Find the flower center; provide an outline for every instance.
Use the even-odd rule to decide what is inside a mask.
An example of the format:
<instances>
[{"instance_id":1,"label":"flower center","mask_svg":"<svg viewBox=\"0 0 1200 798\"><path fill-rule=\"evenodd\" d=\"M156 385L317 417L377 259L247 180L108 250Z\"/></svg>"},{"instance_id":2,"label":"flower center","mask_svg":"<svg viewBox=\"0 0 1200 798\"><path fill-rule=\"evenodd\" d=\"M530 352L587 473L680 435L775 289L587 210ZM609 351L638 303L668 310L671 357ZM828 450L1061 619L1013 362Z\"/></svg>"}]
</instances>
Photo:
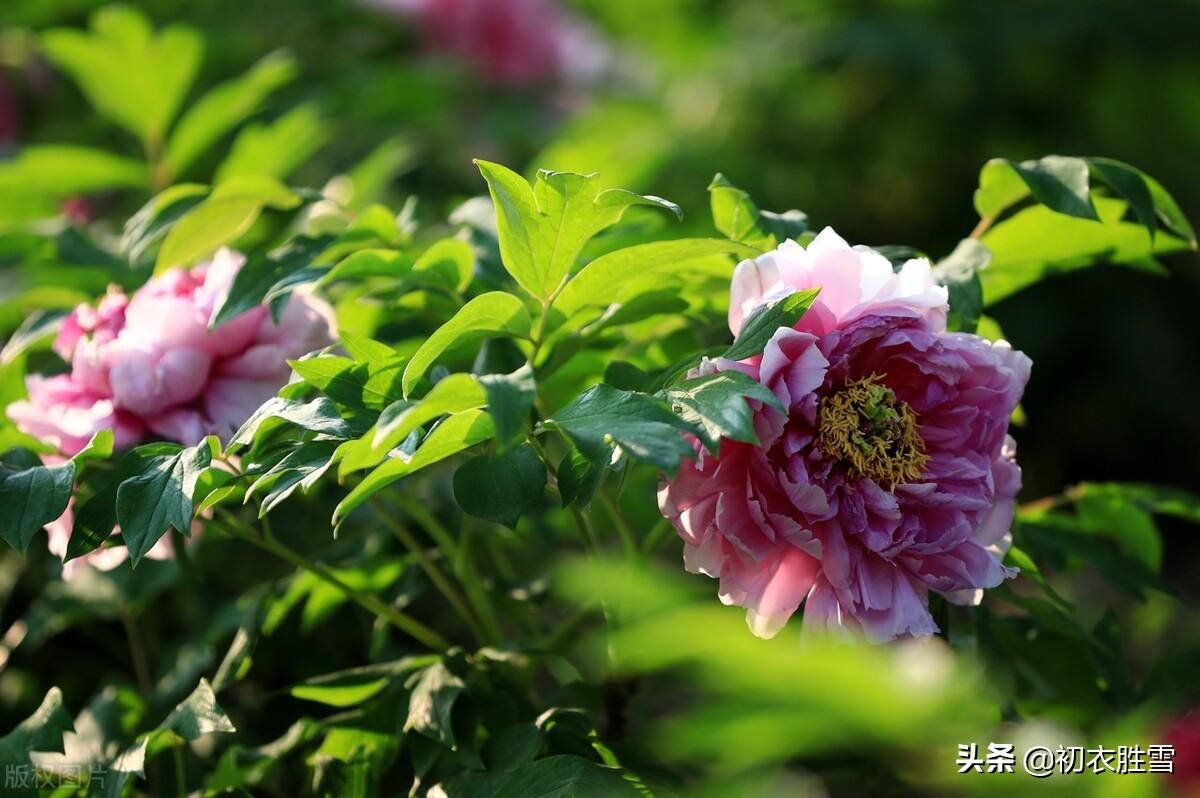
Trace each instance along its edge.
<instances>
[{"instance_id":1,"label":"flower center","mask_svg":"<svg viewBox=\"0 0 1200 798\"><path fill-rule=\"evenodd\" d=\"M893 391L881 383L881 375L872 376L849 383L820 400L818 442L827 454L847 463L854 475L869 478L887 489L920 478L929 459L924 452L924 442L918 433L916 413L905 403L897 400Z\"/></svg>"}]
</instances>

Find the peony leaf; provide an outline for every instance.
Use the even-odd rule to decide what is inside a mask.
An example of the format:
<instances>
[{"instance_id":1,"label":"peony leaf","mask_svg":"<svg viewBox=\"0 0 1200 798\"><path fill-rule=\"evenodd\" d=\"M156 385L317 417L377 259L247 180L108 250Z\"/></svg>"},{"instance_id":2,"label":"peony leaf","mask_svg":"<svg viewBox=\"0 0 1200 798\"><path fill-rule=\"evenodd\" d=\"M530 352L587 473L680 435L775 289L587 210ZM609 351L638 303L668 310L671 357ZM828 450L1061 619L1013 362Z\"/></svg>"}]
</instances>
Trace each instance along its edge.
<instances>
[{"instance_id":1,"label":"peony leaf","mask_svg":"<svg viewBox=\"0 0 1200 798\"><path fill-rule=\"evenodd\" d=\"M547 480L547 468L530 445L523 444L505 452L494 455L483 455L467 461L454 473L453 484L455 498L462 510L468 514L512 528L524 512L541 506Z\"/></svg>"},{"instance_id":2,"label":"peony leaf","mask_svg":"<svg viewBox=\"0 0 1200 798\"><path fill-rule=\"evenodd\" d=\"M297 70L296 60L284 52L275 52L264 57L243 74L212 89L194 103L178 122L167 145L164 158L173 175L178 176L213 145L259 109L268 96L295 77Z\"/></svg>"},{"instance_id":3,"label":"peony leaf","mask_svg":"<svg viewBox=\"0 0 1200 798\"><path fill-rule=\"evenodd\" d=\"M993 218L1022 198L1031 194L1039 202L1056 212L1085 219L1099 220L1089 193L1089 171L1087 161L1081 158L1052 155L1038 160L1025 161L1019 163L1000 158L989 160L981 170L979 187L975 194L975 206L981 218Z\"/></svg>"},{"instance_id":4,"label":"peony leaf","mask_svg":"<svg viewBox=\"0 0 1200 798\"><path fill-rule=\"evenodd\" d=\"M0 507L4 508L0 516L0 538L23 555L36 532L63 514L72 495L76 466L74 460L52 467L45 466L35 454L23 449L11 449L0 458Z\"/></svg>"},{"instance_id":5,"label":"peony leaf","mask_svg":"<svg viewBox=\"0 0 1200 798\"><path fill-rule=\"evenodd\" d=\"M681 433L694 431L692 426L674 414L668 405L659 398L644 394L619 390L603 383L591 387L545 422L547 426L560 429L569 437L583 455L591 461L608 461L613 445L620 446L623 452L633 459L654 465L671 475L677 470L681 458L694 456L694 452Z\"/></svg>"},{"instance_id":6,"label":"peony leaf","mask_svg":"<svg viewBox=\"0 0 1200 798\"><path fill-rule=\"evenodd\" d=\"M819 288L803 291L798 291L780 299L763 305L757 308L744 323L733 344L721 357L731 360L742 360L761 353L766 344L779 328L793 326L801 319L819 293Z\"/></svg>"},{"instance_id":7,"label":"peony leaf","mask_svg":"<svg viewBox=\"0 0 1200 798\"><path fill-rule=\"evenodd\" d=\"M72 77L97 111L140 138L147 150L160 148L168 127L192 84L202 58L203 40L194 29L181 25L170 25L156 34L142 12L125 5L110 5L98 9L91 18L91 30L87 33L71 29L53 29L42 34L42 46L48 57Z\"/></svg>"},{"instance_id":8,"label":"peony leaf","mask_svg":"<svg viewBox=\"0 0 1200 798\"><path fill-rule=\"evenodd\" d=\"M0 193L15 196L46 196L56 198L76 194L123 188L145 188L149 182L149 171L144 163L97 149L68 145L32 145L21 149L15 157L0 164Z\"/></svg>"},{"instance_id":9,"label":"peony leaf","mask_svg":"<svg viewBox=\"0 0 1200 798\"><path fill-rule=\"evenodd\" d=\"M473 376L466 374L452 374L437 383L424 398L417 401L397 400L384 409L374 427L344 450L339 469L339 476L344 476L357 470L372 467L383 461L391 451L401 444L422 426L444 415L480 408L486 405L486 393Z\"/></svg>"},{"instance_id":10,"label":"peony leaf","mask_svg":"<svg viewBox=\"0 0 1200 798\"><path fill-rule=\"evenodd\" d=\"M982 314L983 294L979 273L989 265L992 259L991 251L977 239L967 238L960 241L953 252L934 266L934 274L939 283L947 287L949 296L949 310L948 325L951 330L971 333L975 332Z\"/></svg>"},{"instance_id":11,"label":"peony leaf","mask_svg":"<svg viewBox=\"0 0 1200 798\"><path fill-rule=\"evenodd\" d=\"M172 528L185 535L190 534L194 507L193 501L199 476L209 465L214 454L219 453L219 444L211 437L195 446L180 450L172 456L155 456L146 461L146 470L121 482L116 492L116 514L132 565L136 566L162 535Z\"/></svg>"},{"instance_id":12,"label":"peony leaf","mask_svg":"<svg viewBox=\"0 0 1200 798\"><path fill-rule=\"evenodd\" d=\"M251 444L264 428L268 431L285 422L310 431L347 439L351 434L350 425L343 419L334 403L326 397L319 397L306 403L275 396L262 405L243 425L234 436L226 449L230 450Z\"/></svg>"},{"instance_id":13,"label":"peony leaf","mask_svg":"<svg viewBox=\"0 0 1200 798\"><path fill-rule=\"evenodd\" d=\"M448 290L461 292L470 284L475 265L475 255L467 241L456 238L447 238L433 243L417 259L412 268L414 273L423 273L432 276L436 275L445 285Z\"/></svg>"},{"instance_id":14,"label":"peony leaf","mask_svg":"<svg viewBox=\"0 0 1200 798\"><path fill-rule=\"evenodd\" d=\"M1165 233L1157 235L1152 243L1140 224L1120 221L1127 207L1125 201L1097 196L1095 202L1102 222L1065 217L1042 206L1027 207L989 229L981 239L994 255L990 266L980 274L986 307L1048 276L1105 262L1153 271L1160 270L1153 258L1157 254L1184 250L1188 245L1183 240Z\"/></svg>"},{"instance_id":15,"label":"peony leaf","mask_svg":"<svg viewBox=\"0 0 1200 798\"><path fill-rule=\"evenodd\" d=\"M786 412L777 397L768 387L738 371L724 371L687 380L662 391L660 395L669 402L681 418L697 427L701 439L709 450L715 453L723 438L754 444L758 443L752 411L748 399L772 406L781 412Z\"/></svg>"},{"instance_id":16,"label":"peony leaf","mask_svg":"<svg viewBox=\"0 0 1200 798\"><path fill-rule=\"evenodd\" d=\"M389 459L369 473L342 501L335 509L333 519L336 526L350 513L378 491L400 479L494 436L494 427L490 417L483 410L470 410L449 416L433 428L413 454L406 459L395 457Z\"/></svg>"},{"instance_id":17,"label":"peony leaf","mask_svg":"<svg viewBox=\"0 0 1200 798\"><path fill-rule=\"evenodd\" d=\"M545 300L557 293L573 269L585 244L600 231L617 223L631 205L649 205L667 209L681 216L678 206L658 197L644 196L619 189L602 190L597 175L539 170L532 186L520 175L498 164L477 160L476 164L487 182L494 205L501 258L505 267L521 287L537 298Z\"/></svg>"},{"instance_id":18,"label":"peony leaf","mask_svg":"<svg viewBox=\"0 0 1200 798\"><path fill-rule=\"evenodd\" d=\"M268 124L256 124L246 127L235 140L228 155L218 168L216 175L218 181L245 175L265 175L280 179L287 178L325 144L329 136L329 124L322 117L313 103L306 103L291 110Z\"/></svg>"},{"instance_id":19,"label":"peony leaf","mask_svg":"<svg viewBox=\"0 0 1200 798\"><path fill-rule=\"evenodd\" d=\"M495 423L497 442L502 449L516 439L528 422L530 412L535 398L536 386L533 369L527 364L509 374L492 374L482 375L477 378L487 394L487 407Z\"/></svg>"},{"instance_id":20,"label":"peony leaf","mask_svg":"<svg viewBox=\"0 0 1200 798\"><path fill-rule=\"evenodd\" d=\"M337 441L325 440L303 441L290 451L278 462L256 479L245 492L244 503L248 503L251 499L259 498L259 518L263 517L295 492L298 487L308 492L332 465L334 453L339 445Z\"/></svg>"},{"instance_id":21,"label":"peony leaf","mask_svg":"<svg viewBox=\"0 0 1200 798\"><path fill-rule=\"evenodd\" d=\"M807 214L794 209L783 213L774 213L760 210L747 192L733 185L722 173L717 173L708 187L713 222L718 231L730 239L764 250L773 249L781 240L797 238L806 231L808 222Z\"/></svg>"},{"instance_id":22,"label":"peony leaf","mask_svg":"<svg viewBox=\"0 0 1200 798\"><path fill-rule=\"evenodd\" d=\"M519 299L511 294L497 291L483 294L474 298L460 309L454 316L431 335L412 356L405 370L403 378L403 391L407 397L420 379L442 353L451 346L458 346L493 337L529 338L531 326L529 313Z\"/></svg>"},{"instance_id":23,"label":"peony leaf","mask_svg":"<svg viewBox=\"0 0 1200 798\"><path fill-rule=\"evenodd\" d=\"M583 267L571 280L553 303L553 309L567 319L588 306L607 306L616 300L624 286L632 279L657 272L682 269L687 262L728 254L740 258L752 258L761 254L760 249L736 242L701 238L654 242L630 246L598 257Z\"/></svg>"},{"instance_id":24,"label":"peony leaf","mask_svg":"<svg viewBox=\"0 0 1200 798\"><path fill-rule=\"evenodd\" d=\"M620 769L599 764L589 759L575 755L562 754L545 757L518 767L494 794L495 798L588 798L592 796L604 796L608 798L636 798L644 794L642 790L624 778Z\"/></svg>"},{"instance_id":25,"label":"peony leaf","mask_svg":"<svg viewBox=\"0 0 1200 798\"><path fill-rule=\"evenodd\" d=\"M16 768L31 765L30 752L64 752L64 734L74 730L74 722L62 707L62 693L58 687L52 687L46 694L37 710L0 739L0 764L10 769L10 775Z\"/></svg>"},{"instance_id":26,"label":"peony leaf","mask_svg":"<svg viewBox=\"0 0 1200 798\"><path fill-rule=\"evenodd\" d=\"M414 731L453 750L457 748L452 722L452 710L457 700L466 690L466 685L461 678L449 670L443 662L439 662L421 671L415 678L410 696L407 717L404 727L404 731Z\"/></svg>"}]
</instances>

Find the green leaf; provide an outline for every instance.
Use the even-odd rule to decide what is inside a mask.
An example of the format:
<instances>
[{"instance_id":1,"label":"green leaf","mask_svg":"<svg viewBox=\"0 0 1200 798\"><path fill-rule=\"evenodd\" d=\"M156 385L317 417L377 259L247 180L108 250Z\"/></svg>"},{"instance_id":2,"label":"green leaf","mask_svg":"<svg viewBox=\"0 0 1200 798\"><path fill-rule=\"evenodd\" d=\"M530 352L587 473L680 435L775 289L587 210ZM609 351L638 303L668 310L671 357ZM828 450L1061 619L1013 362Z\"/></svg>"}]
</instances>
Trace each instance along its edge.
<instances>
[{"instance_id":1,"label":"green leaf","mask_svg":"<svg viewBox=\"0 0 1200 798\"><path fill-rule=\"evenodd\" d=\"M442 661L422 670L415 678L410 697L407 717L404 727L405 731L415 731L453 750L457 750L452 721L452 710L459 697L465 692L466 686L462 679L450 671Z\"/></svg>"},{"instance_id":2,"label":"green leaf","mask_svg":"<svg viewBox=\"0 0 1200 798\"><path fill-rule=\"evenodd\" d=\"M988 161L981 171L979 188L975 194L975 207L982 218L993 218L1029 193L1040 203L1059 213L1091 220L1099 219L1089 193L1089 169L1086 159L1053 155L1037 160L1018 162L998 158Z\"/></svg>"},{"instance_id":3,"label":"green leaf","mask_svg":"<svg viewBox=\"0 0 1200 798\"><path fill-rule=\"evenodd\" d=\"M257 111L270 94L294 78L297 73L296 61L284 52L275 52L264 57L241 76L216 86L202 97L181 117L168 143L164 157L173 175L179 175L200 156L224 136Z\"/></svg>"},{"instance_id":4,"label":"green leaf","mask_svg":"<svg viewBox=\"0 0 1200 798\"><path fill-rule=\"evenodd\" d=\"M0 764L9 767L29 766L31 752L64 752L63 734L74 730L73 720L62 707L62 693L58 687L52 687L46 694L42 702L34 714L19 723L8 733L0 738Z\"/></svg>"},{"instance_id":5,"label":"green leaf","mask_svg":"<svg viewBox=\"0 0 1200 798\"><path fill-rule=\"evenodd\" d=\"M241 132L235 140L228 155L217 170L217 181L248 175L265 175L280 179L287 178L325 144L329 137L329 126L312 103L298 106L270 123L251 125Z\"/></svg>"},{"instance_id":6,"label":"green leaf","mask_svg":"<svg viewBox=\"0 0 1200 798\"><path fill-rule=\"evenodd\" d=\"M1169 193L1156 181L1148 175L1132 166L1112 159L1094 157L1086 159L1094 176L1107 184L1128 202L1138 220L1147 230L1152 241L1155 236L1157 221L1160 220L1167 229L1185 239L1194 251L1197 247L1196 236L1191 224Z\"/></svg>"},{"instance_id":7,"label":"green leaf","mask_svg":"<svg viewBox=\"0 0 1200 798\"><path fill-rule=\"evenodd\" d=\"M754 428L753 413L747 399L762 402L782 412L786 412L776 396L768 387L738 371L727 371L689 379L663 391L662 395L682 418L697 428L701 439L710 451L716 452L722 438L755 444L759 441Z\"/></svg>"},{"instance_id":8,"label":"green leaf","mask_svg":"<svg viewBox=\"0 0 1200 798\"><path fill-rule=\"evenodd\" d=\"M1077 518L1082 529L1111 538L1116 541L1123 552L1136 559L1153 572L1159 572L1162 564L1162 541L1155 522L1148 511L1129 501L1120 489L1109 489L1097 484L1083 484L1072 494L1076 501Z\"/></svg>"},{"instance_id":9,"label":"green leaf","mask_svg":"<svg viewBox=\"0 0 1200 798\"><path fill-rule=\"evenodd\" d=\"M134 134L149 148L161 145L168 127L192 83L202 58L203 42L197 31L182 25L168 26L156 35L145 16L138 10L121 4L100 8L91 18L91 31L87 33L72 29L53 29L42 34L43 49L50 58L73 78L96 110Z\"/></svg>"},{"instance_id":10,"label":"green leaf","mask_svg":"<svg viewBox=\"0 0 1200 798\"><path fill-rule=\"evenodd\" d=\"M225 295L219 298L209 323L210 330L214 329L244 313L281 295L296 285L295 276L309 267L331 241L326 237L311 238L299 235L280 249L271 252L255 251L249 254L246 261L236 274Z\"/></svg>"},{"instance_id":11,"label":"green leaf","mask_svg":"<svg viewBox=\"0 0 1200 798\"><path fill-rule=\"evenodd\" d=\"M505 292L489 292L474 298L460 309L454 316L431 335L412 356L405 370L403 378L403 389L406 396L410 394L420 379L441 354L452 345L457 346L493 337L506 337L529 338L531 322L527 309L518 298Z\"/></svg>"},{"instance_id":12,"label":"green leaf","mask_svg":"<svg viewBox=\"0 0 1200 798\"><path fill-rule=\"evenodd\" d=\"M747 244L763 250L773 249L780 240L797 237L807 230L807 215L794 209L781 214L761 211L746 192L730 183L722 174L717 173L708 188L714 226L729 239Z\"/></svg>"},{"instance_id":13,"label":"green leaf","mask_svg":"<svg viewBox=\"0 0 1200 798\"><path fill-rule=\"evenodd\" d=\"M513 528L523 513L541 506L547 480L546 467L531 446L523 444L505 452L494 455L482 455L466 462L455 472L453 480L454 495L461 509L470 515Z\"/></svg>"},{"instance_id":14,"label":"green leaf","mask_svg":"<svg viewBox=\"0 0 1200 798\"><path fill-rule=\"evenodd\" d=\"M142 558L168 529L173 528L185 535L189 535L193 513L193 498L200 473L208 467L214 454L219 453L219 444L211 437L194 446L184 449L173 456L154 457L148 463L148 470L121 483L116 492L116 515L133 566L137 565Z\"/></svg>"},{"instance_id":15,"label":"green leaf","mask_svg":"<svg viewBox=\"0 0 1200 798\"><path fill-rule=\"evenodd\" d=\"M604 456L594 459L590 458L572 445L557 467L556 474L557 483L563 508L575 503L583 507L587 507L599 486L605 471L608 467L611 458Z\"/></svg>"},{"instance_id":16,"label":"green leaf","mask_svg":"<svg viewBox=\"0 0 1200 798\"><path fill-rule=\"evenodd\" d=\"M327 397L319 397L307 403L275 396L262 405L243 425L234 436L227 448L231 449L251 444L261 431L268 431L282 424L291 424L307 430L340 438L350 438L351 428L339 413L335 404Z\"/></svg>"},{"instance_id":17,"label":"green leaf","mask_svg":"<svg viewBox=\"0 0 1200 798\"><path fill-rule=\"evenodd\" d=\"M1102 222L1065 217L1040 206L1028 207L989 229L981 239L994 255L991 265L979 275L983 286L985 307L990 306L1010 295L1049 276L1105 262L1146 269L1154 269L1153 255L1186 249L1187 243L1166 233L1157 235L1152 245L1142 225L1120 221L1127 206L1123 200L1097 197L1095 201Z\"/></svg>"},{"instance_id":18,"label":"green leaf","mask_svg":"<svg viewBox=\"0 0 1200 798\"><path fill-rule=\"evenodd\" d=\"M108 541L117 523L116 498L121 484L127 479L143 474L152 468L161 459L175 456L181 450L176 444L157 443L140 446L130 450L123 455L110 479L80 506L76 505L71 535L64 558L64 563L97 549Z\"/></svg>"},{"instance_id":19,"label":"green leaf","mask_svg":"<svg viewBox=\"0 0 1200 798\"><path fill-rule=\"evenodd\" d=\"M72 495L76 466L74 460L52 467L43 466L36 455L20 448L4 453L0 470L0 537L7 543L23 555L37 531L63 514Z\"/></svg>"},{"instance_id":20,"label":"green leaf","mask_svg":"<svg viewBox=\"0 0 1200 798\"><path fill-rule=\"evenodd\" d=\"M449 290L461 292L470 284L475 264L474 252L466 241L456 238L447 238L436 242L429 246L416 261L412 268L414 272L438 276L446 285Z\"/></svg>"},{"instance_id":21,"label":"green leaf","mask_svg":"<svg viewBox=\"0 0 1200 798\"><path fill-rule=\"evenodd\" d=\"M562 430L588 459L594 461L606 460L611 454L612 445L618 445L632 459L652 464L672 475L677 470L681 458L694 456L694 452L681 433L694 431L692 426L675 415L664 401L649 395L618 390L603 383L590 388L544 423Z\"/></svg>"},{"instance_id":22,"label":"green leaf","mask_svg":"<svg viewBox=\"0 0 1200 798\"><path fill-rule=\"evenodd\" d=\"M211 255L219 248L232 243L248 231L266 207L288 210L296 207L300 201L299 197L273 178L259 175L235 178L217 186L207 199L197 205L180 218L166 235L155 266L155 274L180 266L189 266Z\"/></svg>"},{"instance_id":23,"label":"green leaf","mask_svg":"<svg viewBox=\"0 0 1200 798\"><path fill-rule=\"evenodd\" d=\"M248 502L252 499L259 499L259 518L263 517L300 488L306 492L312 488L331 466L338 442L325 440L303 441L260 477L246 490L244 501Z\"/></svg>"},{"instance_id":24,"label":"green leaf","mask_svg":"<svg viewBox=\"0 0 1200 798\"><path fill-rule=\"evenodd\" d=\"M495 794L494 798L638 798L644 793L623 777L619 769L601 765L579 756L562 754L543 758L517 768Z\"/></svg>"},{"instance_id":25,"label":"green leaf","mask_svg":"<svg viewBox=\"0 0 1200 798\"><path fill-rule=\"evenodd\" d=\"M209 195L209 187L198 184L179 184L162 191L148 202L126 222L120 245L121 251L127 254L130 264L136 268L149 267L154 262L149 256L154 247L160 244L172 227L185 215L202 202Z\"/></svg>"},{"instance_id":26,"label":"green leaf","mask_svg":"<svg viewBox=\"0 0 1200 798\"><path fill-rule=\"evenodd\" d=\"M495 423L497 442L503 449L518 437L528 421L535 397L536 387L533 369L527 364L509 374L494 374L480 375L477 379L486 392L488 410Z\"/></svg>"},{"instance_id":27,"label":"green leaf","mask_svg":"<svg viewBox=\"0 0 1200 798\"><path fill-rule=\"evenodd\" d=\"M172 731L185 740L195 740L206 734L218 732L231 733L236 731L235 727L218 703L213 689L206 679L201 678L198 685L193 692L176 707L160 725L158 729Z\"/></svg>"},{"instance_id":28,"label":"green leaf","mask_svg":"<svg viewBox=\"0 0 1200 798\"><path fill-rule=\"evenodd\" d=\"M739 258L752 258L762 254L759 249L735 242L703 238L652 242L631 246L600 256L587 264L573 277L553 303L553 308L567 318L589 306L607 306L620 296L622 287L635 277L640 278L654 273L678 270L688 262L716 256L729 255Z\"/></svg>"},{"instance_id":29,"label":"green leaf","mask_svg":"<svg viewBox=\"0 0 1200 798\"><path fill-rule=\"evenodd\" d=\"M483 441L490 439L494 434L494 427L490 417L482 410L472 410L450 416L434 427L413 455L407 459L393 457L375 469L358 484L335 509L333 520L335 525L339 524L346 516L378 491L400 479Z\"/></svg>"},{"instance_id":30,"label":"green leaf","mask_svg":"<svg viewBox=\"0 0 1200 798\"><path fill-rule=\"evenodd\" d=\"M143 188L149 183L149 170L145 163L87 147L66 145L32 145L23 148L13 159L0 163L0 193L19 197L31 195L58 198L74 194L122 188Z\"/></svg>"},{"instance_id":31,"label":"green leaf","mask_svg":"<svg viewBox=\"0 0 1200 798\"><path fill-rule=\"evenodd\" d=\"M951 254L937 263L934 268L934 275L938 282L947 287L949 296L949 311L948 326L950 330L971 333L975 332L982 314L983 300L983 291L979 273L989 265L992 259L992 252L977 239L967 238L961 240Z\"/></svg>"},{"instance_id":32,"label":"green leaf","mask_svg":"<svg viewBox=\"0 0 1200 798\"><path fill-rule=\"evenodd\" d=\"M486 394L473 376L466 374L452 374L438 382L425 397L417 402L397 402L384 411L377 422L372 440L372 448L385 453L401 443L412 432L424 424L441 416L482 407L486 404Z\"/></svg>"},{"instance_id":33,"label":"green leaf","mask_svg":"<svg viewBox=\"0 0 1200 798\"><path fill-rule=\"evenodd\" d=\"M390 361L382 365L358 362L341 356L325 355L289 361L294 371L308 383L336 401L348 406L379 410L400 399L402 394L399 383L403 368L407 361L394 353Z\"/></svg>"},{"instance_id":34,"label":"green leaf","mask_svg":"<svg viewBox=\"0 0 1200 798\"><path fill-rule=\"evenodd\" d=\"M782 327L793 327L803 316L817 296L819 289L812 289L804 291L798 291L780 299L758 307L744 323L733 344L721 357L731 360L742 360L760 354L772 336Z\"/></svg>"},{"instance_id":35,"label":"green leaf","mask_svg":"<svg viewBox=\"0 0 1200 798\"><path fill-rule=\"evenodd\" d=\"M361 704L377 695L388 686L389 680L385 678L360 678L333 684L316 684L312 683L297 685L291 688L290 693L297 698L339 708L351 707Z\"/></svg>"},{"instance_id":36,"label":"green leaf","mask_svg":"<svg viewBox=\"0 0 1200 798\"><path fill-rule=\"evenodd\" d=\"M86 445L70 459L78 465L93 459L104 459L112 455L114 442L113 431L109 429L102 429L95 433Z\"/></svg>"},{"instance_id":37,"label":"green leaf","mask_svg":"<svg viewBox=\"0 0 1200 798\"><path fill-rule=\"evenodd\" d=\"M643 196L617 189L602 190L597 176L539 170L533 187L520 175L500 165L477 160L476 164L487 182L495 208L501 258L505 267L521 287L543 301L557 291L572 270L585 244L600 231L618 222L626 209L637 203L667 208L680 215L678 207L660 198Z\"/></svg>"}]
</instances>

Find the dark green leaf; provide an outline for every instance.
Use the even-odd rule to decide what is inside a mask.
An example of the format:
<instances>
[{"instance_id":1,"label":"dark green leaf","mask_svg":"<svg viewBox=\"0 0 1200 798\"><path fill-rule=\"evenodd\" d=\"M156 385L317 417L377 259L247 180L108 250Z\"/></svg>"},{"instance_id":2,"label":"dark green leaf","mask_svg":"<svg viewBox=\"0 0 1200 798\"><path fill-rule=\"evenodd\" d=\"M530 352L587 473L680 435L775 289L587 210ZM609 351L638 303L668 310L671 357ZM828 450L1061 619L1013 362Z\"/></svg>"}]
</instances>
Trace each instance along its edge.
<instances>
[{"instance_id":1,"label":"dark green leaf","mask_svg":"<svg viewBox=\"0 0 1200 798\"><path fill-rule=\"evenodd\" d=\"M761 353L766 344L780 327L793 327L803 316L817 296L819 288L803 291L798 291L778 300L765 304L756 309L744 323L733 344L721 357L732 360L742 360Z\"/></svg>"},{"instance_id":2,"label":"dark green leaf","mask_svg":"<svg viewBox=\"0 0 1200 798\"><path fill-rule=\"evenodd\" d=\"M544 758L519 767L496 793L494 798L638 798L644 794L632 784L624 779L620 770L598 764L582 757L570 755L557 755Z\"/></svg>"},{"instance_id":3,"label":"dark green leaf","mask_svg":"<svg viewBox=\"0 0 1200 798\"><path fill-rule=\"evenodd\" d=\"M269 431L282 424L291 424L306 430L342 438L350 438L352 431L350 425L342 418L333 402L325 397L318 397L306 403L275 396L262 405L241 427L229 444L230 449L251 444L261 431Z\"/></svg>"},{"instance_id":4,"label":"dark green leaf","mask_svg":"<svg viewBox=\"0 0 1200 798\"><path fill-rule=\"evenodd\" d=\"M967 238L960 241L952 253L935 265L934 274L939 283L947 287L949 296L949 309L948 327L953 331L975 333L982 313L983 291L979 273L990 264L992 257L991 251L977 239Z\"/></svg>"},{"instance_id":5,"label":"dark green leaf","mask_svg":"<svg viewBox=\"0 0 1200 798\"><path fill-rule=\"evenodd\" d=\"M546 422L566 433L584 456L593 461L600 461L611 455L612 445L618 445L632 459L652 464L671 474L677 470L681 458L693 456L694 452L681 433L694 431L692 426L672 413L669 405L651 395L622 391L603 383L590 388Z\"/></svg>"},{"instance_id":6,"label":"dark green leaf","mask_svg":"<svg viewBox=\"0 0 1200 798\"><path fill-rule=\"evenodd\" d=\"M495 423L497 442L502 449L518 437L528 421L535 395L536 387L533 370L526 365L509 374L487 374L476 377L486 392L488 410Z\"/></svg>"},{"instance_id":7,"label":"dark green leaf","mask_svg":"<svg viewBox=\"0 0 1200 798\"><path fill-rule=\"evenodd\" d=\"M62 707L62 694L58 687L52 687L47 693L35 713L18 724L7 734L0 738L0 764L11 768L30 764L30 752L64 752L63 734L74 729L72 719Z\"/></svg>"},{"instance_id":8,"label":"dark green leaf","mask_svg":"<svg viewBox=\"0 0 1200 798\"><path fill-rule=\"evenodd\" d=\"M786 412L778 399L768 387L737 371L727 371L689 379L663 391L661 395L670 403L681 418L695 426L701 439L710 451L716 452L722 438L757 444L758 440L754 427L754 415L747 400L754 400L771 406L782 412Z\"/></svg>"},{"instance_id":9,"label":"dark green leaf","mask_svg":"<svg viewBox=\"0 0 1200 798\"><path fill-rule=\"evenodd\" d=\"M546 468L531 446L523 444L505 452L493 455L482 455L464 463L454 474L453 487L456 500L463 511L476 517L513 527L523 513L541 506L547 480Z\"/></svg>"},{"instance_id":10,"label":"dark green leaf","mask_svg":"<svg viewBox=\"0 0 1200 798\"><path fill-rule=\"evenodd\" d=\"M0 474L0 537L23 555L35 533L45 525L55 520L64 513L71 497L76 467L74 461L51 467L43 466L37 456L26 450L14 449L4 454Z\"/></svg>"},{"instance_id":11,"label":"dark green leaf","mask_svg":"<svg viewBox=\"0 0 1200 798\"><path fill-rule=\"evenodd\" d=\"M993 218L1029 193L1038 201L1055 212L1090 220L1099 219L1089 193L1089 171L1087 161L1081 158L1052 155L1040 159L1017 163L1006 159L991 159L984 167L980 176L980 186L975 195L976 208L982 218Z\"/></svg>"},{"instance_id":12,"label":"dark green leaf","mask_svg":"<svg viewBox=\"0 0 1200 798\"><path fill-rule=\"evenodd\" d=\"M215 439L209 439L169 457L157 457L150 460L148 471L121 482L116 494L116 514L130 557L131 563L134 567L168 529L173 528L185 535L190 534L194 506L193 498L200 473L208 467L216 447Z\"/></svg>"},{"instance_id":13,"label":"dark green leaf","mask_svg":"<svg viewBox=\"0 0 1200 798\"><path fill-rule=\"evenodd\" d=\"M459 697L465 692L466 686L462 679L450 671L443 662L438 662L422 671L415 679L410 697L405 731L415 731L453 750L457 749L451 717L453 708Z\"/></svg>"}]
</instances>

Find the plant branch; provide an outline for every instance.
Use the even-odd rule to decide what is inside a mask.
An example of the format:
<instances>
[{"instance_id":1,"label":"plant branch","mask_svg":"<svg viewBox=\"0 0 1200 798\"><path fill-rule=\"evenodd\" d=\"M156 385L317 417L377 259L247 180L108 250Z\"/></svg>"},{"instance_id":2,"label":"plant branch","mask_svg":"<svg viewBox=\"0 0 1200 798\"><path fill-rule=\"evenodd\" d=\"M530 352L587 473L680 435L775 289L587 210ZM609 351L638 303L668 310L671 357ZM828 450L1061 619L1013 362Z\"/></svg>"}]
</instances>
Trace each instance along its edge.
<instances>
[{"instance_id":1,"label":"plant branch","mask_svg":"<svg viewBox=\"0 0 1200 798\"><path fill-rule=\"evenodd\" d=\"M393 534L411 553L434 585L467 625L480 643L496 641L489 640L478 619L461 594L430 558L422 545L407 528L376 503L374 509L384 524Z\"/></svg>"},{"instance_id":2,"label":"plant branch","mask_svg":"<svg viewBox=\"0 0 1200 798\"><path fill-rule=\"evenodd\" d=\"M215 523L230 534L251 543L324 581L337 589L346 597L430 648L440 652L449 649L450 643L434 630L407 614L369 594L364 593L348 585L322 563L312 561L268 535L259 535L227 512L222 512L222 520Z\"/></svg>"}]
</instances>

